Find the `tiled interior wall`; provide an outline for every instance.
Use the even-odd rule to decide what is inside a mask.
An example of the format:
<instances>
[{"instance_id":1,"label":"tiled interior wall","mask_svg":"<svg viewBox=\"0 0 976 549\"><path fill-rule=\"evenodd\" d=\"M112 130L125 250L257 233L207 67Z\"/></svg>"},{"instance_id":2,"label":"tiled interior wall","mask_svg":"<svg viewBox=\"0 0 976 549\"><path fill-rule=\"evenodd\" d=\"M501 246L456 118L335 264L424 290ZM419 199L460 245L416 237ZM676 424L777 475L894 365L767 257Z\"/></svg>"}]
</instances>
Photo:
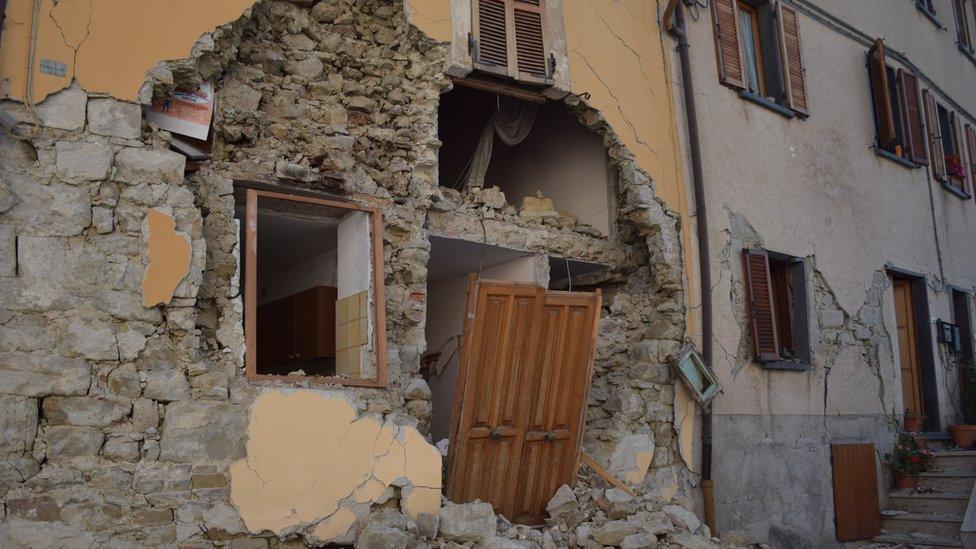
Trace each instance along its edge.
<instances>
[{"instance_id":1,"label":"tiled interior wall","mask_svg":"<svg viewBox=\"0 0 976 549\"><path fill-rule=\"evenodd\" d=\"M367 289L337 300L336 305L336 375L361 376L361 358L362 352L367 343L367 326L368 294Z\"/></svg>"}]
</instances>

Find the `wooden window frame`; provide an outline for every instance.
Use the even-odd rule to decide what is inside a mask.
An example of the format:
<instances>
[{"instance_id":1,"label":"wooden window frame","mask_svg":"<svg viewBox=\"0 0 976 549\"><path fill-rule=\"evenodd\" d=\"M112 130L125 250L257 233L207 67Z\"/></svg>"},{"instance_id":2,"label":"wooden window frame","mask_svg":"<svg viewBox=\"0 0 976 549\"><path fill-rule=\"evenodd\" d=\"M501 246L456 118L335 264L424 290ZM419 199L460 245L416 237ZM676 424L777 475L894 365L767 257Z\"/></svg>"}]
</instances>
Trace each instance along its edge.
<instances>
[{"instance_id":1,"label":"wooden window frame","mask_svg":"<svg viewBox=\"0 0 976 549\"><path fill-rule=\"evenodd\" d=\"M750 256L764 257L772 320L773 339L776 345L776 352L768 354L762 353L756 332L758 328L754 302L750 301L748 308L753 341L753 358L765 369L805 371L810 368L812 358L810 349L809 294L807 284L807 272L805 259L771 251L761 248L743 249L746 277L747 293L750 300L754 300L752 275L748 264ZM792 352L792 356L785 356L782 351L787 348Z\"/></svg>"},{"instance_id":2,"label":"wooden window frame","mask_svg":"<svg viewBox=\"0 0 976 549\"><path fill-rule=\"evenodd\" d=\"M757 75L758 90L748 90L765 97L766 95L766 88L765 59L763 53L763 43L760 34L760 20L758 10L754 7L745 2L736 2L736 11L746 13L751 21L753 46L752 51L756 68ZM742 53L742 60L745 61L746 47L742 42L742 36L739 34L740 50ZM746 66L743 62L743 80L748 89L748 79L745 74ZM736 29L737 32L741 33L741 23Z\"/></svg>"},{"instance_id":3,"label":"wooden window frame","mask_svg":"<svg viewBox=\"0 0 976 549\"><path fill-rule=\"evenodd\" d=\"M245 378L255 381L306 382L322 385L339 385L361 387L386 388L388 379L386 339L383 254L383 231L382 212L379 208L344 200L290 193L286 191L273 191L244 186L246 195L245 206L245 242L244 321L246 348L245 353ZM368 213L371 217L372 268L373 274L372 286L374 298L373 310L376 369L375 379L334 376L306 376L259 374L256 367L257 350L256 346L257 332L257 221L258 201L260 197L331 207Z\"/></svg>"},{"instance_id":4,"label":"wooden window frame","mask_svg":"<svg viewBox=\"0 0 976 549\"><path fill-rule=\"evenodd\" d=\"M973 44L972 35L969 23L969 19L966 8L969 0L952 0L955 21L956 25L957 43L958 47L965 53L973 55L974 51Z\"/></svg>"}]
</instances>

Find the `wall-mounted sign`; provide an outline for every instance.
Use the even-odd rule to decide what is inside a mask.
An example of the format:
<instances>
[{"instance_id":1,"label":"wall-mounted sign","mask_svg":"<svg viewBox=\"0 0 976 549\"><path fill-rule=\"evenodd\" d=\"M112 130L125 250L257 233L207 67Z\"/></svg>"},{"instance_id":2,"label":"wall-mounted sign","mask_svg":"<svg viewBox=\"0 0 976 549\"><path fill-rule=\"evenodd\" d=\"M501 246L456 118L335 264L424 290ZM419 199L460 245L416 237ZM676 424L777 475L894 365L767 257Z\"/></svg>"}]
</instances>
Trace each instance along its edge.
<instances>
[{"instance_id":1,"label":"wall-mounted sign","mask_svg":"<svg viewBox=\"0 0 976 549\"><path fill-rule=\"evenodd\" d=\"M61 77L65 77L67 74L67 66L65 63L53 60L45 59L40 59L40 72L46 74Z\"/></svg>"},{"instance_id":2,"label":"wall-mounted sign","mask_svg":"<svg viewBox=\"0 0 976 549\"><path fill-rule=\"evenodd\" d=\"M207 140L210 126L214 111L214 97L212 84L208 82L196 88L177 88L170 94L155 99L146 118L151 122L155 123L159 128L182 135L201 140Z\"/></svg>"}]
</instances>

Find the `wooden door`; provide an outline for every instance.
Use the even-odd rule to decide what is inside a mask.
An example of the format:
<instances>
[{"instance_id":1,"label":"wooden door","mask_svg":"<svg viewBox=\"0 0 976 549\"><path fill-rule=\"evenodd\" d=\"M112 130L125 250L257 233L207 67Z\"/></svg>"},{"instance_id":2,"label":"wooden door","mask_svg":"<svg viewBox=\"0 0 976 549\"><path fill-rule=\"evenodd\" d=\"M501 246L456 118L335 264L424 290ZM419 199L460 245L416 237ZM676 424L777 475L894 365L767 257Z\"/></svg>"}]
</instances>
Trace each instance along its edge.
<instances>
[{"instance_id":1,"label":"wooden door","mask_svg":"<svg viewBox=\"0 0 976 549\"><path fill-rule=\"evenodd\" d=\"M577 471L581 430L591 374L592 356L598 310L592 294L561 292L551 292L546 295L540 329L537 358L533 365L529 386L532 396L526 410L526 428L514 521L526 524L538 524L544 521L546 504L561 484L570 484Z\"/></svg>"},{"instance_id":2,"label":"wooden door","mask_svg":"<svg viewBox=\"0 0 976 549\"><path fill-rule=\"evenodd\" d=\"M875 447L873 443L863 444L831 444L831 450L836 536L838 541L848 541L872 538L881 533L881 518L879 504Z\"/></svg>"},{"instance_id":3,"label":"wooden door","mask_svg":"<svg viewBox=\"0 0 976 549\"><path fill-rule=\"evenodd\" d=\"M894 279L893 284L901 379L904 408L906 412L912 412L920 416L924 413L921 385L921 380L918 362L917 341L915 321L915 305L910 281L902 279Z\"/></svg>"},{"instance_id":4,"label":"wooden door","mask_svg":"<svg viewBox=\"0 0 976 549\"><path fill-rule=\"evenodd\" d=\"M544 288L523 284L483 281L470 284L462 342L449 455L448 496L457 503L480 499L492 504L496 512L516 521L535 524L543 520L546 504L560 484L571 484L576 473L583 415L590 378L600 293L547 292Z\"/></svg>"}]
</instances>

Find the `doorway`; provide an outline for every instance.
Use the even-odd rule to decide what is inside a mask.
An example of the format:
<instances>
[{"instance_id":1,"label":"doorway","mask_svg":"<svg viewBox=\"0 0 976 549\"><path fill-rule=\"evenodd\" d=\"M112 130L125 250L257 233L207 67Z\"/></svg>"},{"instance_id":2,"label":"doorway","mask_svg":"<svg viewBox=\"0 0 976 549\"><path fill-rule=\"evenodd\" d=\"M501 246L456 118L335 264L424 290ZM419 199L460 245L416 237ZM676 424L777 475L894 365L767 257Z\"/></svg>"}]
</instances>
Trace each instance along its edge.
<instances>
[{"instance_id":1,"label":"doorway","mask_svg":"<svg viewBox=\"0 0 976 549\"><path fill-rule=\"evenodd\" d=\"M922 418L923 429L928 432L937 432L941 430L938 401L937 385L932 357L932 345L925 279L892 274L895 319L897 332L903 403L905 414L914 414Z\"/></svg>"},{"instance_id":2,"label":"doorway","mask_svg":"<svg viewBox=\"0 0 976 549\"><path fill-rule=\"evenodd\" d=\"M969 305L969 294L963 291L952 289L952 313L953 323L958 326L961 345L958 356L961 360L957 364L957 375L959 386L959 394L960 402L964 402L965 378L965 373L964 369L972 363L974 356L972 326Z\"/></svg>"},{"instance_id":3,"label":"doorway","mask_svg":"<svg viewBox=\"0 0 976 549\"><path fill-rule=\"evenodd\" d=\"M546 504L561 484L572 484L578 470L582 429L592 369L602 293L550 291L538 285L479 280L472 275L469 283L450 442L447 494L456 503L478 499L490 503L498 513L514 522L533 525L544 522Z\"/></svg>"}]
</instances>

